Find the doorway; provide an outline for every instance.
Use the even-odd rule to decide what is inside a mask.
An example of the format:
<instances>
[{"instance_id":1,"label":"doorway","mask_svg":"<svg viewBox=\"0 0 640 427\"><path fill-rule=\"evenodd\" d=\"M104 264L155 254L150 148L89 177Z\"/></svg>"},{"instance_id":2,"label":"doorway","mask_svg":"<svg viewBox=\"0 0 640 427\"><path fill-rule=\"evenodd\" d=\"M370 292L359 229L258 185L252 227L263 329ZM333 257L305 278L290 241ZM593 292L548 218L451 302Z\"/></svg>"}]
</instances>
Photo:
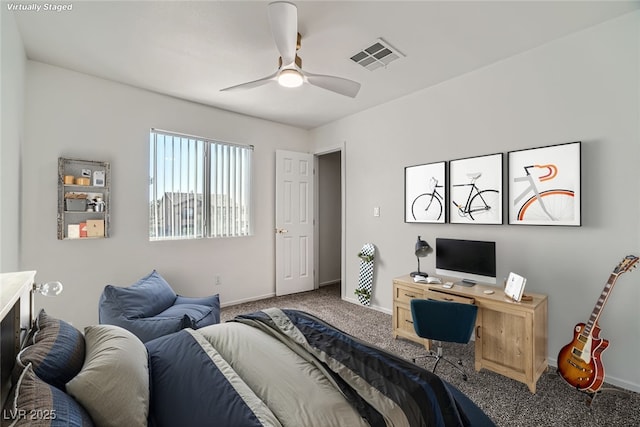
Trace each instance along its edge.
<instances>
[{"instance_id":1,"label":"doorway","mask_svg":"<svg viewBox=\"0 0 640 427\"><path fill-rule=\"evenodd\" d=\"M318 287L334 285L341 287L341 297L344 291L342 284L343 274L343 250L344 244L343 221L344 210L343 183L343 152L340 148L332 151L316 155L317 185L316 221L315 233L317 245L316 256L316 283Z\"/></svg>"}]
</instances>

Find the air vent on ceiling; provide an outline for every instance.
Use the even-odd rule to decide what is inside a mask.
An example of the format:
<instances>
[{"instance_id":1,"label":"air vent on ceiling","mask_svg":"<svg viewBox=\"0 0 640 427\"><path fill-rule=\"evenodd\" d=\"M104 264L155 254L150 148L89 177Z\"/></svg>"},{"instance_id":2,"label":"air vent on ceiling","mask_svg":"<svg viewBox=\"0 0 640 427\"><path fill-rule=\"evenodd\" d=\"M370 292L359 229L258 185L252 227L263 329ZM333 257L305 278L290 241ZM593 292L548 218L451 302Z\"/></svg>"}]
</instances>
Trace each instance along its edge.
<instances>
[{"instance_id":1,"label":"air vent on ceiling","mask_svg":"<svg viewBox=\"0 0 640 427\"><path fill-rule=\"evenodd\" d=\"M350 58L351 60L369 70L372 71L381 67L386 67L387 65L395 60L406 56L394 48L381 38L379 38L370 46L357 53Z\"/></svg>"}]
</instances>

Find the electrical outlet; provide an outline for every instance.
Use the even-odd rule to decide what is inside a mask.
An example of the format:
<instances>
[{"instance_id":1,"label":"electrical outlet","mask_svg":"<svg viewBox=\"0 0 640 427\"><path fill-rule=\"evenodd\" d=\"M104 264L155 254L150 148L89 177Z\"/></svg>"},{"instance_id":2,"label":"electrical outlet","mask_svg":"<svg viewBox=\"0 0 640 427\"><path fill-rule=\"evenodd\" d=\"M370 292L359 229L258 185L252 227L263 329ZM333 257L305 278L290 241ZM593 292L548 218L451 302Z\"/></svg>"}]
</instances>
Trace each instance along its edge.
<instances>
[{"instance_id":1,"label":"electrical outlet","mask_svg":"<svg viewBox=\"0 0 640 427\"><path fill-rule=\"evenodd\" d=\"M215 286L220 286L221 284L221 279L220 275L216 275L215 278Z\"/></svg>"}]
</instances>

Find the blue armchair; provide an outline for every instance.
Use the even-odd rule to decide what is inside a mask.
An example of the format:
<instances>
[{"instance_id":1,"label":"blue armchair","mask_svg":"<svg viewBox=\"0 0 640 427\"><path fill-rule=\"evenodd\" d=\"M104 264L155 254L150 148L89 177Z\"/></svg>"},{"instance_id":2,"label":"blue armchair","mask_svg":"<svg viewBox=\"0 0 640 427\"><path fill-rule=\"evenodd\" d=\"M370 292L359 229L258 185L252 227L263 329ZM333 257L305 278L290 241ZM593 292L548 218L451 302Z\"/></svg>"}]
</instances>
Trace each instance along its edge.
<instances>
[{"instance_id":1,"label":"blue armchair","mask_svg":"<svg viewBox=\"0 0 640 427\"><path fill-rule=\"evenodd\" d=\"M105 286L99 301L99 323L123 327L133 333L143 342L187 328L197 329L209 325L219 323L220 319L220 306L218 294L206 297L192 298L177 295L171 287L157 271L153 270L150 274L129 287Z\"/></svg>"}]
</instances>

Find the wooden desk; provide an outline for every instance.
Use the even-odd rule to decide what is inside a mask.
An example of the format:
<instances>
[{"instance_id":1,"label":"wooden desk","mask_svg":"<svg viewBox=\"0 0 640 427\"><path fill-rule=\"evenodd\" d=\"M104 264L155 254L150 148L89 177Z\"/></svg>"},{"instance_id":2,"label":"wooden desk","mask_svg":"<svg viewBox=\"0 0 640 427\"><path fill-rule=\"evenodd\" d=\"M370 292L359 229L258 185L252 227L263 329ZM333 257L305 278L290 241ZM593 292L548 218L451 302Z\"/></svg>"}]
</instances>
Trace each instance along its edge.
<instances>
[{"instance_id":1,"label":"wooden desk","mask_svg":"<svg viewBox=\"0 0 640 427\"><path fill-rule=\"evenodd\" d=\"M457 285L450 289L443 288L441 284L427 284L415 283L412 277L406 275L393 280L393 338L402 337L423 344L429 350L429 341L416 336L413 326L410 305L411 298L425 298L451 300L475 304L479 307L475 331L475 369L479 371L484 368L524 383L535 394L537 380L547 368L547 295L526 293L533 297L532 301L514 302L504 294L502 287L478 283L472 287L465 287ZM459 279L447 277L441 277L443 283L449 281L456 283ZM485 294L484 290L494 290L493 294Z\"/></svg>"}]
</instances>

